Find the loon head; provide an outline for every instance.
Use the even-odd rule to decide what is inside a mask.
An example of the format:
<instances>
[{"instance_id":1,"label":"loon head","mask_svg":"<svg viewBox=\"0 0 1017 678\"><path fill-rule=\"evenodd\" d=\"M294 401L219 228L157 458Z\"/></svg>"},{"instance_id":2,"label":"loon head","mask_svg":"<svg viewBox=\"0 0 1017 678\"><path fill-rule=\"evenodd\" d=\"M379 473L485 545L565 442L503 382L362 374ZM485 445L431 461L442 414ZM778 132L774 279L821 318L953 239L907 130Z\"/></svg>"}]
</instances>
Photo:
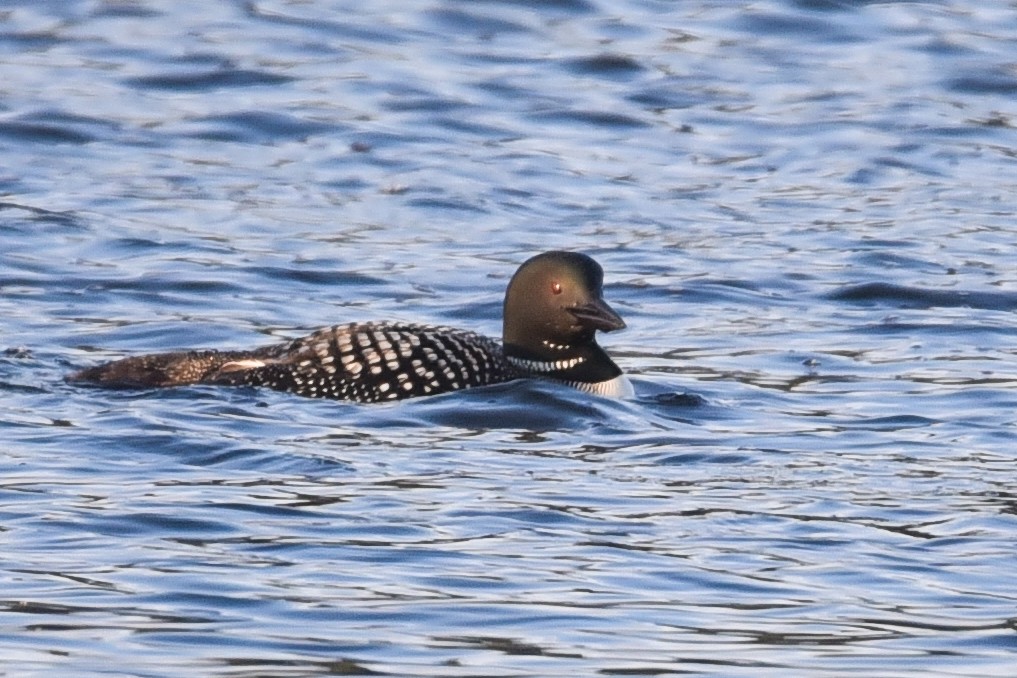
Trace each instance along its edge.
<instances>
[{"instance_id":1,"label":"loon head","mask_svg":"<svg viewBox=\"0 0 1017 678\"><path fill-rule=\"evenodd\" d=\"M595 331L615 331L625 327L624 321L602 298L603 270L593 259L583 254L559 251L552 251L535 256L524 263L510 281L504 302L503 337L506 355L513 364L525 371L544 375L574 383L593 383L616 377L622 373L595 341Z\"/></svg>"}]
</instances>

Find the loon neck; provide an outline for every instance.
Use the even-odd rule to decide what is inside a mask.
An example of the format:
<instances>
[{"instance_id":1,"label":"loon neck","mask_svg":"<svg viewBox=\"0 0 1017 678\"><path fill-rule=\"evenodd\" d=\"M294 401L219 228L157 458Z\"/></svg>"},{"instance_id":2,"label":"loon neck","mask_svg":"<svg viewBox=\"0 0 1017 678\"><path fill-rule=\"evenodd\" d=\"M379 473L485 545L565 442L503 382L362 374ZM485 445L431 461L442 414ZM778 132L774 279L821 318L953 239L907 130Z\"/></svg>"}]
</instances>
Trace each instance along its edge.
<instances>
[{"instance_id":1,"label":"loon neck","mask_svg":"<svg viewBox=\"0 0 1017 678\"><path fill-rule=\"evenodd\" d=\"M556 379L577 385L599 383L613 379L621 375L622 371L596 342L592 340L577 346L558 344L547 341L542 342L538 350L508 343L504 347L506 359L515 368L528 375Z\"/></svg>"}]
</instances>

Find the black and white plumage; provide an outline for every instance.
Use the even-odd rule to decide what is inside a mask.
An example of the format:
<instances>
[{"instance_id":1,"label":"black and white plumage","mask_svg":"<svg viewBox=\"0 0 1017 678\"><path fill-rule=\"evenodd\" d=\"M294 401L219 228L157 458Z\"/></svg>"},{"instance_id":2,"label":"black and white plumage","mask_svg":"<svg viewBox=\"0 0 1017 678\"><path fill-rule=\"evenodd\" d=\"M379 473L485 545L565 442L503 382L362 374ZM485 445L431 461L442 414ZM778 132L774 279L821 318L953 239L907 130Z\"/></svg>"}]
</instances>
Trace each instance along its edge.
<instances>
[{"instance_id":1,"label":"black and white plumage","mask_svg":"<svg viewBox=\"0 0 1017 678\"><path fill-rule=\"evenodd\" d=\"M478 334L449 327L385 322L351 323L322 329L300 339L247 351L185 351L129 357L87 369L70 376L70 380L110 387L162 387L197 384L262 386L305 396L365 402L380 402L441 393L528 377L550 378L591 393L608 396L631 396L632 387L621 371L596 342L595 332L625 328L624 322L602 299L603 269L591 258L581 254L555 251L537 255L523 264L510 281L504 303L503 344Z\"/></svg>"}]
</instances>

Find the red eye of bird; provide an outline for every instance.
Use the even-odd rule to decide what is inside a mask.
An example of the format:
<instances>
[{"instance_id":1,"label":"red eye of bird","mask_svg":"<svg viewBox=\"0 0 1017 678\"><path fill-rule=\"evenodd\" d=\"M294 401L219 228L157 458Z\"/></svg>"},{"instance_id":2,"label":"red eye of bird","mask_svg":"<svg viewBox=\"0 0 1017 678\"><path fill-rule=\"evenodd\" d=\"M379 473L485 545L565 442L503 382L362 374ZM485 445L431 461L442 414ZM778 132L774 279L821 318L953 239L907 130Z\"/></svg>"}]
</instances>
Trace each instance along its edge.
<instances>
[{"instance_id":1,"label":"red eye of bird","mask_svg":"<svg viewBox=\"0 0 1017 678\"><path fill-rule=\"evenodd\" d=\"M558 282L553 282L551 288L553 294L557 295L562 293L562 285Z\"/></svg>"}]
</instances>

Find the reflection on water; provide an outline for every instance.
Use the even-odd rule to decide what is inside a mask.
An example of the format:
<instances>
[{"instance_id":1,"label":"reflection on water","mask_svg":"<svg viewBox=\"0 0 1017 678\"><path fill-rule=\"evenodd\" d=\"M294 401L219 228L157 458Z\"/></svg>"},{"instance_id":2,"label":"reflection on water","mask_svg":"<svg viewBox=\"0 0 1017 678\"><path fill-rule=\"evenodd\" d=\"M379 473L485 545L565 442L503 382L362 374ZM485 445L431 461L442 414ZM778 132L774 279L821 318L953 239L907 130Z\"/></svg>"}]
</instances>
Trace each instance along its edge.
<instances>
[{"instance_id":1,"label":"reflection on water","mask_svg":"<svg viewBox=\"0 0 1017 678\"><path fill-rule=\"evenodd\" d=\"M992 3L528 3L135 3L15 2L0 14L0 149L0 315L0 541L0 641L10 673L263 676L331 673L413 675L772 674L1009 675L1014 655L1013 341L1013 88L1015 10ZM253 390L204 388L109 392L66 385L67 372L117 356L179 347L252 347L346 320L391 319L451 324L497 336L504 285L522 259L551 247L586 251L605 265L606 293L630 326L602 343L635 378L635 400L598 400L552 384L521 382L376 408Z\"/></svg>"}]
</instances>

